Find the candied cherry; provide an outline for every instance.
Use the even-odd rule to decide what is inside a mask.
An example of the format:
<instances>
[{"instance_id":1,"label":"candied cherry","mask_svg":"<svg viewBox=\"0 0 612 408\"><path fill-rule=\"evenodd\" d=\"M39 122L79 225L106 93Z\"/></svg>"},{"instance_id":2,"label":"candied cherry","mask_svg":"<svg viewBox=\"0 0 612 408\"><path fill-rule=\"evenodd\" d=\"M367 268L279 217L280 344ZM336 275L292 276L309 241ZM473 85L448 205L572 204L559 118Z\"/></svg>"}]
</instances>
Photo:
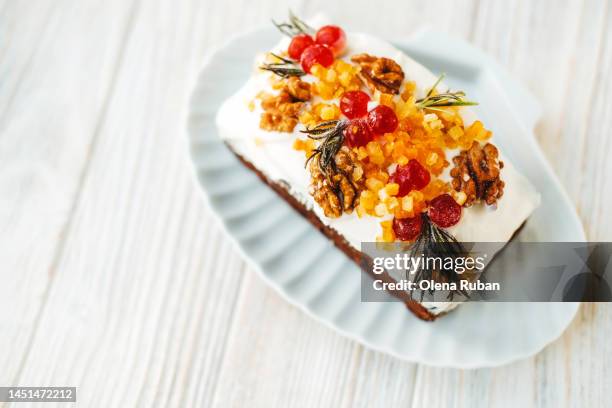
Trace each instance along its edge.
<instances>
[{"instance_id":1,"label":"candied cherry","mask_svg":"<svg viewBox=\"0 0 612 408\"><path fill-rule=\"evenodd\" d=\"M428 211L430 219L437 225L443 228L448 228L458 223L461 217L462 207L448 194L442 194L433 199L430 203L429 209Z\"/></svg>"},{"instance_id":2,"label":"candied cherry","mask_svg":"<svg viewBox=\"0 0 612 408\"><path fill-rule=\"evenodd\" d=\"M370 111L368 115L368 123L372 131L376 134L380 134L394 132L398 125L398 120L396 115L392 108L384 105L380 105Z\"/></svg>"},{"instance_id":3,"label":"candied cherry","mask_svg":"<svg viewBox=\"0 0 612 408\"><path fill-rule=\"evenodd\" d=\"M295 60L299 60L304 50L310 46L314 44L314 39L310 35L304 34L300 34L293 37L288 47L288 53L289 57Z\"/></svg>"},{"instance_id":4,"label":"candied cherry","mask_svg":"<svg viewBox=\"0 0 612 408\"><path fill-rule=\"evenodd\" d=\"M420 234L422 229L422 217L420 213L414 217L401 219L395 218L394 217L392 226L396 236L396 238L402 241L412 241L416 239Z\"/></svg>"},{"instance_id":5,"label":"candied cherry","mask_svg":"<svg viewBox=\"0 0 612 408\"><path fill-rule=\"evenodd\" d=\"M316 64L319 64L326 68L332 65L334 60L334 56L331 50L325 46L319 44L315 44L306 48L302 53L300 60L301 65L303 69L306 73L310 73L312 66Z\"/></svg>"},{"instance_id":6,"label":"candied cherry","mask_svg":"<svg viewBox=\"0 0 612 408\"><path fill-rule=\"evenodd\" d=\"M345 48L346 44L346 35L343 29L337 26L332 25L328 25L320 28L315 35L316 43L327 46L332 50L335 55L341 54Z\"/></svg>"},{"instance_id":7,"label":"candied cherry","mask_svg":"<svg viewBox=\"0 0 612 408\"><path fill-rule=\"evenodd\" d=\"M397 195L401 197L406 195L413 190L420 190L426 187L430 181L430 174L416 159L412 159L405 165L397 167L395 172L390 176L390 181L399 185L399 190Z\"/></svg>"},{"instance_id":8,"label":"candied cherry","mask_svg":"<svg viewBox=\"0 0 612 408\"><path fill-rule=\"evenodd\" d=\"M349 121L347 127L343 131L344 138L349 147L357 147L364 146L374 138L365 120L361 119L353 119Z\"/></svg>"},{"instance_id":9,"label":"candied cherry","mask_svg":"<svg viewBox=\"0 0 612 408\"><path fill-rule=\"evenodd\" d=\"M367 106L370 98L365 92L361 91L350 91L343 94L340 100L340 109L345 116L350 119L359 118L365 116L367 113Z\"/></svg>"}]
</instances>

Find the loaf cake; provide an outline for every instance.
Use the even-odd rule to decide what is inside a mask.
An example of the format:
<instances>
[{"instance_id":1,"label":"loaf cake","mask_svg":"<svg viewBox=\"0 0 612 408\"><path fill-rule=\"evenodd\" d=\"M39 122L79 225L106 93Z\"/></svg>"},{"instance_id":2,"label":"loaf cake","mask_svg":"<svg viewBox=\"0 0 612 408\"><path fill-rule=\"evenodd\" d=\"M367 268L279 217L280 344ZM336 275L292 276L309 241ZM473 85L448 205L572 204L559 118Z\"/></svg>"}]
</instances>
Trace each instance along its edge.
<instances>
[{"instance_id":1,"label":"loaf cake","mask_svg":"<svg viewBox=\"0 0 612 408\"><path fill-rule=\"evenodd\" d=\"M348 33L338 26L328 25L314 28L292 15L287 23L276 23L281 38L276 46L256 58L251 78L220 107L216 120L222 138L243 164L254 172L355 262L363 261L361 242L413 242L432 228L459 242L507 242L539 204L539 195L529 181L517 171L496 144L494 135L478 118L472 105L477 105L464 92L447 89L443 80L387 42L368 34ZM432 320L457 306L454 302L421 303L408 297L404 299L409 309L422 319Z\"/></svg>"}]
</instances>

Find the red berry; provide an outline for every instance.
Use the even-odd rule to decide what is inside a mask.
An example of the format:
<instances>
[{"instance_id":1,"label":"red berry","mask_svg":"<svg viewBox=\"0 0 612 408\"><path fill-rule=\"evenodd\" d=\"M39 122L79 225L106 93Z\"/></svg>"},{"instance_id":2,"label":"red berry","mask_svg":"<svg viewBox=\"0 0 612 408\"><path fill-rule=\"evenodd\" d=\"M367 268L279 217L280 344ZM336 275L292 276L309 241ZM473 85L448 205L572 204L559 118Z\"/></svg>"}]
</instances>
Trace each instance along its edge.
<instances>
[{"instance_id":1,"label":"red berry","mask_svg":"<svg viewBox=\"0 0 612 408\"><path fill-rule=\"evenodd\" d=\"M305 72L310 73L312 66L316 64L319 64L326 68L332 65L334 58L332 51L328 48L322 45L315 44L306 48L302 53L300 60L301 65Z\"/></svg>"},{"instance_id":2,"label":"red berry","mask_svg":"<svg viewBox=\"0 0 612 408\"><path fill-rule=\"evenodd\" d=\"M304 34L299 34L292 38L288 48L288 53L289 57L295 60L299 60L304 50L315 43L311 36Z\"/></svg>"},{"instance_id":3,"label":"red berry","mask_svg":"<svg viewBox=\"0 0 612 408\"><path fill-rule=\"evenodd\" d=\"M395 173L392 174L390 178L391 182L399 184L399 189L398 196L403 197L413 190L420 190L426 187L430 181L430 174L416 159L412 159L405 165L397 167Z\"/></svg>"},{"instance_id":4,"label":"red berry","mask_svg":"<svg viewBox=\"0 0 612 408\"><path fill-rule=\"evenodd\" d=\"M367 106L370 98L365 92L359 91L350 91L343 94L340 100L340 109L344 115L350 119L362 117L367 114Z\"/></svg>"},{"instance_id":5,"label":"red berry","mask_svg":"<svg viewBox=\"0 0 612 408\"><path fill-rule=\"evenodd\" d=\"M343 133L345 140L349 147L357 147L364 146L374 138L365 120L361 119L352 119L344 130Z\"/></svg>"},{"instance_id":6,"label":"red berry","mask_svg":"<svg viewBox=\"0 0 612 408\"><path fill-rule=\"evenodd\" d=\"M315 37L316 39L316 43L327 46L333 51L335 55L341 54L344 49L346 45L346 35L344 31L340 27L332 25L328 25L320 28L317 32Z\"/></svg>"},{"instance_id":7,"label":"red berry","mask_svg":"<svg viewBox=\"0 0 612 408\"><path fill-rule=\"evenodd\" d=\"M458 223L461 217L461 206L448 194L442 194L433 199L430 203L429 211L429 217L434 223L443 228L448 228Z\"/></svg>"},{"instance_id":8,"label":"red berry","mask_svg":"<svg viewBox=\"0 0 612 408\"><path fill-rule=\"evenodd\" d=\"M370 111L368 115L368 122L370 127L375 134L380 134L394 132L398 125L398 120L396 115L392 108L384 105L380 105Z\"/></svg>"},{"instance_id":9,"label":"red berry","mask_svg":"<svg viewBox=\"0 0 612 408\"><path fill-rule=\"evenodd\" d=\"M408 218L400 219L394 218L393 223L393 229L397 238L402 241L413 241L420 235L422 227L422 218L420 214L412 218Z\"/></svg>"}]
</instances>

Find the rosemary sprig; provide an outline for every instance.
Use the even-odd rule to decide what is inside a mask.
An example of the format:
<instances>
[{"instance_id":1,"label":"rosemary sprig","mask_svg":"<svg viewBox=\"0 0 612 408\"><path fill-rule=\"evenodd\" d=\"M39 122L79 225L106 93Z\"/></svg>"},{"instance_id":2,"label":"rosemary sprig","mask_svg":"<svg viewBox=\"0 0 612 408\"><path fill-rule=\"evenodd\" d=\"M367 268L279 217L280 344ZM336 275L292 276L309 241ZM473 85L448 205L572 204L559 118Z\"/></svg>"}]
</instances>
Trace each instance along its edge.
<instances>
[{"instance_id":1,"label":"rosemary sprig","mask_svg":"<svg viewBox=\"0 0 612 408\"><path fill-rule=\"evenodd\" d=\"M448 257L454 258L458 257L465 256L466 252L462 244L458 242L454 236L434 224L426 213L422 213L422 226L421 233L410 249L410 257L415 258L422 256L425 260L429 257L434 257L444 259ZM441 268L437 269L430 267L426 262L417 270L413 278L413 282L418 282L424 280L432 280L448 282L456 282L458 290L449 292L447 298L452 301L455 295L462 295L469 298L469 295L465 290L459 289L460 285L461 276L455 272L452 268L444 268L444 261ZM421 291L420 301L423 301L425 293ZM430 295L434 293L433 289L429 291ZM415 294L413 290L411 297Z\"/></svg>"},{"instance_id":2,"label":"rosemary sprig","mask_svg":"<svg viewBox=\"0 0 612 408\"><path fill-rule=\"evenodd\" d=\"M291 38L298 34L302 34L313 35L315 32L315 30L293 14L293 13L290 9L289 14L289 22L278 23L272 20L273 24L284 34Z\"/></svg>"},{"instance_id":3,"label":"rosemary sprig","mask_svg":"<svg viewBox=\"0 0 612 408\"><path fill-rule=\"evenodd\" d=\"M307 134L309 138L322 141L313 151L311 155L306 159L306 167L311 160L316 160L322 174L326 176L330 181L337 171L334 158L342 146L344 141L344 137L343 132L349 122L342 120L333 120L320 123L313 127L306 128L300 132Z\"/></svg>"},{"instance_id":4,"label":"rosemary sprig","mask_svg":"<svg viewBox=\"0 0 612 408\"><path fill-rule=\"evenodd\" d=\"M274 57L280 61L275 63L264 63L260 68L260 69L269 71L283 78L287 78L293 76L299 77L306 74L299 66L296 61L285 58L273 53L269 53Z\"/></svg>"},{"instance_id":5,"label":"rosemary sprig","mask_svg":"<svg viewBox=\"0 0 612 408\"><path fill-rule=\"evenodd\" d=\"M443 111L440 107L463 106L470 106L477 105L478 103L465 99L465 92L459 91L452 92L449 90L443 93L434 94L435 89L444 78L445 74L442 74L430 89L425 98L418 99L416 102L416 106L421 109Z\"/></svg>"}]
</instances>

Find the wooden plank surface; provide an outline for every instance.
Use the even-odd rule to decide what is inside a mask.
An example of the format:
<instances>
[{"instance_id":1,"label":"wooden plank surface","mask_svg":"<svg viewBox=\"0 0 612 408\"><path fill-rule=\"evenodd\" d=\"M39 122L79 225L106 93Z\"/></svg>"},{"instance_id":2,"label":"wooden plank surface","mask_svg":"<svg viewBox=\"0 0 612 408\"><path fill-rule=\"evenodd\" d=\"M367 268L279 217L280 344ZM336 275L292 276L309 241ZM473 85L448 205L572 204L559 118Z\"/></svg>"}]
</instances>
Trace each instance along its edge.
<instances>
[{"instance_id":1,"label":"wooden plank surface","mask_svg":"<svg viewBox=\"0 0 612 408\"><path fill-rule=\"evenodd\" d=\"M188 162L185 124L189 94L206 53L232 33L285 16L287 3L279 1L148 1L41 0L34 2L0 2L0 261L0 365L0 385L77 385L81 406L518 406L605 406L612 389L610 378L612 310L608 305L585 305L565 335L537 356L501 368L474 370L438 369L407 363L367 349L322 326L282 300L246 266L201 199ZM612 32L610 3L593 0L577 1L355 1L331 2L314 0L288 2L300 16L324 12L347 28L377 33L386 38L408 35L425 24L472 41L492 55L530 87L543 104L544 114L536 135L576 206L591 240L610 240L611 212L607 209L612 195L608 179L612 166L606 159L612 151L608 133L612 123Z\"/></svg>"},{"instance_id":2,"label":"wooden plank surface","mask_svg":"<svg viewBox=\"0 0 612 408\"><path fill-rule=\"evenodd\" d=\"M105 6L86 1L75 3L58 1L40 1L36 8L26 2L12 2L1 7L0 41L0 161L2 168L0 180L0 298L1 356L0 384L11 384L18 375L32 340L53 279L57 271L56 260L80 193L83 175L108 104L108 97L113 88L125 34L129 28L129 2L108 2ZM104 36L82 37L77 33L106 31Z\"/></svg>"}]
</instances>

